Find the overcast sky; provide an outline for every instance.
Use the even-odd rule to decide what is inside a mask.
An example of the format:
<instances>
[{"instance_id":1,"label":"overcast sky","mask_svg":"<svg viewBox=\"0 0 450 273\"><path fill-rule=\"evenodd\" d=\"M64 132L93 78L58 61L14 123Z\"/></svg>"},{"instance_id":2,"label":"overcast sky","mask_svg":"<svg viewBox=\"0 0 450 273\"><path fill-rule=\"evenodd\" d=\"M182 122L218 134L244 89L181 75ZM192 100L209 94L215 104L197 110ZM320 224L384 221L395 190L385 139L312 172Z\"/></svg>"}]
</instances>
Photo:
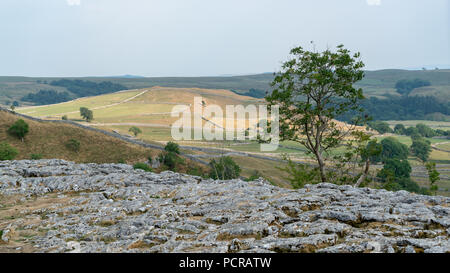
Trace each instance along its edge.
<instances>
[{"instance_id":1,"label":"overcast sky","mask_svg":"<svg viewBox=\"0 0 450 273\"><path fill-rule=\"evenodd\" d=\"M391 68L419 68L426 66L450 67L450 0L254 0L0 0L0 75L45 76L108 76L128 74L148 76L205 76L231 74L248 74L277 71L281 62L287 59L289 50L298 45L311 49L310 41L315 41L317 50L335 46L341 43L353 51L360 51L368 70Z\"/></svg>"}]
</instances>

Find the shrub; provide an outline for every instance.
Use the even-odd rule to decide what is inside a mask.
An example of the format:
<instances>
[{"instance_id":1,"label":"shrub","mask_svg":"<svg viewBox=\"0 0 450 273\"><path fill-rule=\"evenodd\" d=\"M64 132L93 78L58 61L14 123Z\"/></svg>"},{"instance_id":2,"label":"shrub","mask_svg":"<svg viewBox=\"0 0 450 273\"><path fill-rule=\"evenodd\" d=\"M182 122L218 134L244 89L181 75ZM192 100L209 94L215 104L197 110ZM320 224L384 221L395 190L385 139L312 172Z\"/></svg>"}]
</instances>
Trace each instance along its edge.
<instances>
[{"instance_id":1,"label":"shrub","mask_svg":"<svg viewBox=\"0 0 450 273\"><path fill-rule=\"evenodd\" d=\"M178 164L184 164L184 160L178 156L178 154L174 152L166 152L168 151L164 152L159 154L159 161L166 166L169 170L174 171L176 168Z\"/></svg>"},{"instance_id":2,"label":"shrub","mask_svg":"<svg viewBox=\"0 0 450 273\"><path fill-rule=\"evenodd\" d=\"M68 116L67 115L63 115L65 116L62 116L62 120L68 120Z\"/></svg>"},{"instance_id":3,"label":"shrub","mask_svg":"<svg viewBox=\"0 0 450 273\"><path fill-rule=\"evenodd\" d=\"M134 170L135 169L139 169L143 170L147 172L151 172L152 171L151 167L147 164L145 163L140 163L142 162L138 163L137 163L133 165Z\"/></svg>"},{"instance_id":4,"label":"shrub","mask_svg":"<svg viewBox=\"0 0 450 273\"><path fill-rule=\"evenodd\" d=\"M79 152L80 148L81 145L79 141L75 139L70 139L66 144L66 148L74 152Z\"/></svg>"},{"instance_id":5,"label":"shrub","mask_svg":"<svg viewBox=\"0 0 450 273\"><path fill-rule=\"evenodd\" d=\"M165 147L166 148L164 148L166 152L172 152L176 154L180 154L179 145L173 142L168 142Z\"/></svg>"},{"instance_id":6,"label":"shrub","mask_svg":"<svg viewBox=\"0 0 450 273\"><path fill-rule=\"evenodd\" d=\"M230 157L226 156L224 157L220 157L217 161L216 159L212 159L209 164L211 168L210 175L211 178L215 179L226 180L238 178L240 174L241 170L237 163L235 163L235 161Z\"/></svg>"},{"instance_id":7,"label":"shrub","mask_svg":"<svg viewBox=\"0 0 450 273\"><path fill-rule=\"evenodd\" d=\"M264 176L257 170L254 170L249 178L246 179L246 181L251 182L249 181L254 181Z\"/></svg>"},{"instance_id":8,"label":"shrub","mask_svg":"<svg viewBox=\"0 0 450 273\"><path fill-rule=\"evenodd\" d=\"M29 126L23 119L19 119L8 129L8 133L22 140L23 143L23 141L25 136L28 132L29 130Z\"/></svg>"},{"instance_id":9,"label":"shrub","mask_svg":"<svg viewBox=\"0 0 450 273\"><path fill-rule=\"evenodd\" d=\"M30 156L31 160L39 160L43 158L43 155L41 154L31 154Z\"/></svg>"},{"instance_id":10,"label":"shrub","mask_svg":"<svg viewBox=\"0 0 450 273\"><path fill-rule=\"evenodd\" d=\"M8 144L8 143L3 142L1 143L0 144L0 159L1 161L6 160L12 160L18 155L18 151L13 147Z\"/></svg>"}]
</instances>

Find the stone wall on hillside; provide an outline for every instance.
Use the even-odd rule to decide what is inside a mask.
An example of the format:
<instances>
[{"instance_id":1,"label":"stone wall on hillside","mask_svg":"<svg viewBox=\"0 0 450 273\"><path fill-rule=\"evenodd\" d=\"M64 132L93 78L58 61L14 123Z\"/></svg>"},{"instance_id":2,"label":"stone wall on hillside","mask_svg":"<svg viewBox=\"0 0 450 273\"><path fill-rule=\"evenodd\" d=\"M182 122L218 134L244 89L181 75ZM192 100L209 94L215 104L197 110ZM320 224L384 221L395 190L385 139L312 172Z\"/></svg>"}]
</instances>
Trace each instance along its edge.
<instances>
[{"instance_id":1,"label":"stone wall on hillside","mask_svg":"<svg viewBox=\"0 0 450 273\"><path fill-rule=\"evenodd\" d=\"M261 179L251 182L238 180L222 181L206 180L198 177L169 172L159 174L135 170L131 166L120 164L77 164L61 160L41 160L37 161L0 161L0 223L2 233L0 251L53 252L272 252L450 252L450 198L439 196L422 196L403 191L395 192L330 184L307 185L304 189L293 190L276 187ZM25 239L21 239L22 234L28 234Z\"/></svg>"}]
</instances>

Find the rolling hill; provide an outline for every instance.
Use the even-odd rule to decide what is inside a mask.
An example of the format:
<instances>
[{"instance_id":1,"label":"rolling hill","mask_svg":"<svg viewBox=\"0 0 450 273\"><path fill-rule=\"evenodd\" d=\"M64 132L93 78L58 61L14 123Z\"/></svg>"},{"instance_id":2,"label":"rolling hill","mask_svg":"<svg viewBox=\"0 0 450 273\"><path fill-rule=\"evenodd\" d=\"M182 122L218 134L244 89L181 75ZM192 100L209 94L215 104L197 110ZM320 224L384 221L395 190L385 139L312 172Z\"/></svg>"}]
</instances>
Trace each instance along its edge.
<instances>
[{"instance_id":1,"label":"rolling hill","mask_svg":"<svg viewBox=\"0 0 450 273\"><path fill-rule=\"evenodd\" d=\"M269 84L273 78L273 73L265 73L256 75L221 77L158 77L136 78L96 77L74 78L69 77L64 79L77 79L99 83L105 81L123 85L128 89L139 89L157 86L186 88L221 89L232 90L241 94L247 93L250 89L265 90L269 89ZM356 85L363 88L365 94L369 97L387 98L387 95L399 96L394 87L397 81L404 79L413 79L418 78L432 82L432 86L415 91L410 95L429 95L436 96L445 101L449 102L450 86L450 69L432 70L402 70L386 69L388 70L366 71L364 79ZM41 78L19 77L0 77L0 104L4 104L21 98L29 93L36 93L40 90L45 90L52 89L60 92L69 91L63 87L50 85L51 82L63 79L63 78Z\"/></svg>"}]
</instances>

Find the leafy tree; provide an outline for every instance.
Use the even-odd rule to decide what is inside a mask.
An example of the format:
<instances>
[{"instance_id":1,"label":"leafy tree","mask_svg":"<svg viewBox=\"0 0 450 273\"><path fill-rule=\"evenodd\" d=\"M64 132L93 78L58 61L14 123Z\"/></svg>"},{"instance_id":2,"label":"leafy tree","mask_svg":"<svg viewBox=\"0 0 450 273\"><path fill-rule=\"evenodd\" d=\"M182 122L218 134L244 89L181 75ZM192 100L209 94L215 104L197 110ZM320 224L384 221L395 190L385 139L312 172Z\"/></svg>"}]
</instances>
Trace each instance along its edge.
<instances>
[{"instance_id":1,"label":"leafy tree","mask_svg":"<svg viewBox=\"0 0 450 273\"><path fill-rule=\"evenodd\" d=\"M221 180L225 180L234 179L239 177L241 170L237 163L230 157L226 156L224 157L220 157L217 161L216 159L212 159L209 164L211 168L210 175L211 178L217 180L217 179Z\"/></svg>"},{"instance_id":2,"label":"leafy tree","mask_svg":"<svg viewBox=\"0 0 450 273\"><path fill-rule=\"evenodd\" d=\"M401 143L396 139L392 137L387 137L389 138L386 138L381 141L382 149L381 158L384 163L387 159L393 159L406 160L409 154L408 147L405 145Z\"/></svg>"},{"instance_id":3,"label":"leafy tree","mask_svg":"<svg viewBox=\"0 0 450 273\"><path fill-rule=\"evenodd\" d=\"M372 122L368 122L369 127L377 131L381 134L390 133L394 132L393 131L390 127L388 123L381 121L374 121Z\"/></svg>"},{"instance_id":4,"label":"leafy tree","mask_svg":"<svg viewBox=\"0 0 450 273\"><path fill-rule=\"evenodd\" d=\"M412 170L411 166L407 160L391 159L386 159L384 165L383 169L380 171L379 176L380 177L386 180L388 177L393 175L394 178L410 178L410 174Z\"/></svg>"},{"instance_id":5,"label":"leafy tree","mask_svg":"<svg viewBox=\"0 0 450 273\"><path fill-rule=\"evenodd\" d=\"M13 160L18 154L18 153L17 149L16 149L5 142L1 142L0 145L0 161L9 160Z\"/></svg>"},{"instance_id":6,"label":"leafy tree","mask_svg":"<svg viewBox=\"0 0 450 273\"><path fill-rule=\"evenodd\" d=\"M417 157L424 162L428 161L429 156L431 152L431 145L430 141L427 140L422 138L417 138L419 139L413 139L413 141L410 149L411 149L412 154Z\"/></svg>"},{"instance_id":7,"label":"leafy tree","mask_svg":"<svg viewBox=\"0 0 450 273\"><path fill-rule=\"evenodd\" d=\"M29 131L29 125L22 119L18 119L8 130L8 132L9 134L18 138L21 139L22 143L24 140L24 138Z\"/></svg>"},{"instance_id":8,"label":"leafy tree","mask_svg":"<svg viewBox=\"0 0 450 273\"><path fill-rule=\"evenodd\" d=\"M426 137L429 138L433 137L437 135L435 131L427 125L420 123L416 125L418 132L422 137Z\"/></svg>"},{"instance_id":9,"label":"leafy tree","mask_svg":"<svg viewBox=\"0 0 450 273\"><path fill-rule=\"evenodd\" d=\"M180 154L180 152L179 145L176 143L172 142L168 142L165 147L164 149L168 152L172 152L176 154Z\"/></svg>"},{"instance_id":10,"label":"leafy tree","mask_svg":"<svg viewBox=\"0 0 450 273\"><path fill-rule=\"evenodd\" d=\"M81 107L80 109L80 113L81 117L87 121L88 122L92 121L93 119L93 112L87 108L85 107Z\"/></svg>"},{"instance_id":11,"label":"leafy tree","mask_svg":"<svg viewBox=\"0 0 450 273\"><path fill-rule=\"evenodd\" d=\"M408 136L416 135L420 135L419 132L419 130L415 127L409 127L405 130L405 134Z\"/></svg>"},{"instance_id":12,"label":"leafy tree","mask_svg":"<svg viewBox=\"0 0 450 273\"><path fill-rule=\"evenodd\" d=\"M159 154L159 161L166 166L169 170L174 171L176 170L177 166L177 165L185 163L184 162L184 160L177 154L178 153L165 151Z\"/></svg>"},{"instance_id":13,"label":"leafy tree","mask_svg":"<svg viewBox=\"0 0 450 273\"><path fill-rule=\"evenodd\" d=\"M357 53L351 56L349 51L340 45L335 53L329 50L320 53L316 52L305 51L301 46L291 50L292 59L283 64L282 71L277 74L271 85L274 91L265 98L269 105L279 105L280 118L280 140L291 140L302 144L310 154L313 154L319 166L321 181L326 182L325 165L325 157L331 149L338 147L341 143L355 128L360 119L354 120L353 125L346 129L340 128L334 119L350 110L361 111L358 102L364 98L362 90L354 88L353 84L361 80L365 74L362 70L364 64L358 60L361 54Z\"/></svg>"},{"instance_id":14,"label":"leafy tree","mask_svg":"<svg viewBox=\"0 0 450 273\"><path fill-rule=\"evenodd\" d=\"M74 152L79 152L81 145L81 144L78 140L74 139L70 139L66 144L66 148Z\"/></svg>"},{"instance_id":15,"label":"leafy tree","mask_svg":"<svg viewBox=\"0 0 450 273\"><path fill-rule=\"evenodd\" d=\"M400 135L404 135L406 130L405 126L402 124L397 124L394 128L394 133Z\"/></svg>"},{"instance_id":16,"label":"leafy tree","mask_svg":"<svg viewBox=\"0 0 450 273\"><path fill-rule=\"evenodd\" d=\"M132 132L133 133L136 138L138 134L142 133L142 132L138 127L134 126L130 128L129 131L130 132Z\"/></svg>"},{"instance_id":17,"label":"leafy tree","mask_svg":"<svg viewBox=\"0 0 450 273\"><path fill-rule=\"evenodd\" d=\"M438 187L435 183L440 180L440 174L436 169L436 163L432 162L429 162L425 164L429 177L430 183L431 185L430 190L435 193L438 189Z\"/></svg>"},{"instance_id":18,"label":"leafy tree","mask_svg":"<svg viewBox=\"0 0 450 273\"><path fill-rule=\"evenodd\" d=\"M68 120L68 116L67 115L63 115L62 118L62 120Z\"/></svg>"}]
</instances>

